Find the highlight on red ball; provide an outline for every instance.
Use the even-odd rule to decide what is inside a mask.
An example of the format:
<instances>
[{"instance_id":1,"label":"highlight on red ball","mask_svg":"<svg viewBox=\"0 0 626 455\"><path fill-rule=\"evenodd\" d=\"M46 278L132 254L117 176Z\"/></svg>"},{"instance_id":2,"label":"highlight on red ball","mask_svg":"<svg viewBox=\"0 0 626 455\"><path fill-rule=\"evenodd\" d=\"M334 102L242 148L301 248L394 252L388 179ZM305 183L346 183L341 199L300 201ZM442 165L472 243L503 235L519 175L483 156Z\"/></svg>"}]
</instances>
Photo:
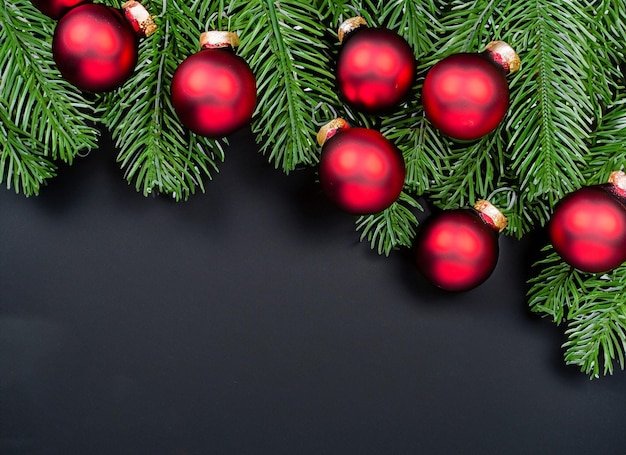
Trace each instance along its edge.
<instances>
[{"instance_id":1,"label":"highlight on red ball","mask_svg":"<svg viewBox=\"0 0 626 455\"><path fill-rule=\"evenodd\" d=\"M387 208L397 200L403 188L406 172L403 157L398 149L378 131L364 128L345 128L341 127L332 129L324 141L320 158L319 177L323 192L338 206L347 212L360 215L377 213Z\"/></svg>"},{"instance_id":2,"label":"highlight on red ball","mask_svg":"<svg viewBox=\"0 0 626 455\"><path fill-rule=\"evenodd\" d=\"M549 233L551 242L555 250L566 263L584 272L593 273L607 272L621 265L626 259L626 198L621 198L613 189L611 184L599 185L581 188L567 195L556 205L549 226Z\"/></svg>"},{"instance_id":3,"label":"highlight on red ball","mask_svg":"<svg viewBox=\"0 0 626 455\"><path fill-rule=\"evenodd\" d=\"M365 113L383 113L396 107L406 97L414 82L416 74L416 60L412 50L404 38L391 30L380 28L368 28L363 18L357 17L348 20L341 24L339 34L342 45L337 58L336 71L338 91L348 104Z\"/></svg>"}]
</instances>

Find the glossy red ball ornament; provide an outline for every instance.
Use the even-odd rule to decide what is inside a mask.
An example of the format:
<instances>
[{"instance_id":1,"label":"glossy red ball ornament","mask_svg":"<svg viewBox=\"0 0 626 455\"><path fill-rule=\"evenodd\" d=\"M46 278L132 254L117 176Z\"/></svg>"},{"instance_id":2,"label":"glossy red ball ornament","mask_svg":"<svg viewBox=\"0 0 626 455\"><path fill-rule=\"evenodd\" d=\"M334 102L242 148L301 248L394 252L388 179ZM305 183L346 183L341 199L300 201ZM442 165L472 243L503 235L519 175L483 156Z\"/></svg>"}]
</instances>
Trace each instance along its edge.
<instances>
[{"instance_id":1,"label":"glossy red ball ornament","mask_svg":"<svg viewBox=\"0 0 626 455\"><path fill-rule=\"evenodd\" d=\"M349 105L364 113L377 114L389 111L398 105L407 95L415 81L416 69L416 62L413 51L403 38L391 30L380 28L368 28L363 18L357 17L346 21L339 27L339 38L342 44L336 63L336 76L338 89L341 96Z\"/></svg>"},{"instance_id":2,"label":"glossy red ball ornament","mask_svg":"<svg viewBox=\"0 0 626 455\"><path fill-rule=\"evenodd\" d=\"M71 9L61 18L56 27L52 43L53 58L62 75L67 81L82 90L97 93L109 91L119 87L131 76L136 66L138 55L137 36L122 13L114 8L98 4L84 4Z\"/></svg>"},{"instance_id":3,"label":"glossy red ball ornament","mask_svg":"<svg viewBox=\"0 0 626 455\"><path fill-rule=\"evenodd\" d=\"M415 239L415 253L417 268L430 283L446 291L467 291L483 283L492 273L496 266L499 253L498 233L506 227L506 219L499 210L485 200L478 202L473 208L449 210L432 215L422 225Z\"/></svg>"},{"instance_id":4,"label":"glossy red ball ornament","mask_svg":"<svg viewBox=\"0 0 626 455\"><path fill-rule=\"evenodd\" d=\"M427 73L422 90L422 102L425 115L434 126L444 134L454 139L466 141L477 139L493 131L503 119L509 107L509 91L506 75L519 69L519 57L508 44L498 41L490 44L485 52L478 54L462 53L449 56L438 62Z\"/></svg>"},{"instance_id":5,"label":"glossy red ball ornament","mask_svg":"<svg viewBox=\"0 0 626 455\"><path fill-rule=\"evenodd\" d=\"M233 33L212 31L203 33L201 39L201 51L186 58L175 71L171 85L171 97L174 108L181 122L192 131L203 136L216 138L230 135L250 122L256 106L256 81L253 73L246 61L234 53L233 48L239 44L237 36Z\"/></svg>"},{"instance_id":6,"label":"glossy red ball ornament","mask_svg":"<svg viewBox=\"0 0 626 455\"><path fill-rule=\"evenodd\" d=\"M343 210L358 215L372 214L384 210L397 200L402 190L406 173L403 157L395 145L377 131L364 128L350 128L343 119L335 119L321 129L318 135L318 142L323 145L320 158L319 179L324 193Z\"/></svg>"},{"instance_id":7,"label":"glossy red ball ornament","mask_svg":"<svg viewBox=\"0 0 626 455\"><path fill-rule=\"evenodd\" d=\"M609 183L581 188L569 194L556 204L549 226L549 236L554 249L566 263L584 272L595 273L604 272L614 269L626 260L626 174L620 171L613 173Z\"/></svg>"},{"instance_id":8,"label":"glossy red ball ornament","mask_svg":"<svg viewBox=\"0 0 626 455\"><path fill-rule=\"evenodd\" d=\"M83 3L91 3L91 0L31 0L34 6L38 8L42 13L53 19L57 20L64 14L71 9Z\"/></svg>"}]
</instances>

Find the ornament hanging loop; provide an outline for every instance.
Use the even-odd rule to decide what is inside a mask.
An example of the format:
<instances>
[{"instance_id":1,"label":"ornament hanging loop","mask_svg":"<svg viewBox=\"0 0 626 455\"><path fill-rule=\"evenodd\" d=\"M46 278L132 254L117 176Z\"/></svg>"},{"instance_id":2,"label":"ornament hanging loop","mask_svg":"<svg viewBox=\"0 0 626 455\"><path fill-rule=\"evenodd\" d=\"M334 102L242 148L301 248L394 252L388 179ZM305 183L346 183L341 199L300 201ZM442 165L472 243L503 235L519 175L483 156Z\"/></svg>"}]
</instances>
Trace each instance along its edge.
<instances>
[{"instance_id":1,"label":"ornament hanging loop","mask_svg":"<svg viewBox=\"0 0 626 455\"><path fill-rule=\"evenodd\" d=\"M222 23L222 18L227 19L228 24L227 29L230 30L230 17L220 8L222 12L215 12L211 14L205 23L204 30L207 31L213 29L223 30ZM211 27L211 25L217 18L217 27Z\"/></svg>"},{"instance_id":2,"label":"ornament hanging loop","mask_svg":"<svg viewBox=\"0 0 626 455\"><path fill-rule=\"evenodd\" d=\"M313 125L319 127L327 123L329 118L337 118L338 116L336 111L333 106L321 101L312 109L312 121ZM329 111L331 115L327 115Z\"/></svg>"},{"instance_id":3,"label":"ornament hanging loop","mask_svg":"<svg viewBox=\"0 0 626 455\"><path fill-rule=\"evenodd\" d=\"M496 195L503 192L507 192L507 204L504 210L508 211L512 209L515 205L518 197L516 192L513 188L509 187L502 187L493 191L487 198L490 202Z\"/></svg>"}]
</instances>

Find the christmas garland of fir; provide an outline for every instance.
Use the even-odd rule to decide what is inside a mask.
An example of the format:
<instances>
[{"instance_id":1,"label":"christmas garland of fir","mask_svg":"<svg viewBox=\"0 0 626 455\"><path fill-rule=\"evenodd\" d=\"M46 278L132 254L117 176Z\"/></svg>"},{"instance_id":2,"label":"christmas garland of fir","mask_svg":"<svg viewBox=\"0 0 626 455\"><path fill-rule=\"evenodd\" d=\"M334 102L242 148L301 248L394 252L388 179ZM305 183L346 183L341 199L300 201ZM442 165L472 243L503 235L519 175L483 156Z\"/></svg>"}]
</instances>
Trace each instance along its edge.
<instances>
[{"instance_id":1,"label":"christmas garland of fir","mask_svg":"<svg viewBox=\"0 0 626 455\"><path fill-rule=\"evenodd\" d=\"M507 192L494 193L492 201L510 220L505 234L519 238L546 224L557 201L581 186L605 183L610 172L626 166L626 87L621 65L626 61L626 3L606 0L475 0L471 1L395 0L316 0L304 3L298 0L146 0L143 4L153 14L159 30L140 43L139 60L134 76L115 92L96 96L80 92L60 77L51 57L51 39L56 22L37 11L28 0L10 0L0 3L0 182L24 195L37 195L61 161L68 164L97 147L100 128L110 130L120 151L117 158L127 180L143 194L163 193L183 201L203 187L225 157L225 140L208 139L187 131L177 119L169 95L169 84L179 63L198 49L198 34L209 29L237 31L242 42L238 52L250 65L257 78L258 102L251 126L261 153L285 173L317 164L320 150L315 141L318 125L338 115L356 125L378 129L401 149L407 166L406 186L397 202L380 214L358 217L355 227L380 255L411 245L416 232L420 196L442 209L465 207L503 187L517 195L512 205ZM549 244L537 265L528 295L531 310L566 325L565 362L576 365L592 378L625 368L626 338L626 264L604 274L581 273L563 262ZM501 39L510 43L521 57L522 69L509 78L511 109L496 131L472 143L455 143L439 133L424 117L418 94L428 68L452 53L481 51L489 41ZM335 91L333 65L339 46L336 35L337 24L358 13L372 26L388 27L403 36L415 52L419 69L413 97L389 116L379 117L361 115L342 105ZM102 3L120 7L117 0Z\"/></svg>"}]
</instances>

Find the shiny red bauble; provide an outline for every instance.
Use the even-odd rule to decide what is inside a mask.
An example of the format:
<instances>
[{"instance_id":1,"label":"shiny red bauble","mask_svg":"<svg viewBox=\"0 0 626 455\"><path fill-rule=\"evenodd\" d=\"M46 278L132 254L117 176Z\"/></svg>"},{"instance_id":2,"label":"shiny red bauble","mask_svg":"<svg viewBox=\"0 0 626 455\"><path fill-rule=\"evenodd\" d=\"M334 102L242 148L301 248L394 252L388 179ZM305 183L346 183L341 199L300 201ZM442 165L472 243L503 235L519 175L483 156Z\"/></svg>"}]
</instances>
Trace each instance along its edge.
<instances>
[{"instance_id":1,"label":"shiny red bauble","mask_svg":"<svg viewBox=\"0 0 626 455\"><path fill-rule=\"evenodd\" d=\"M361 26L345 34L342 39L342 46L338 55L336 67L336 76L339 93L348 104L361 112L375 114L387 112L397 106L406 96L414 83L416 71L416 61L412 50L406 41L396 33L387 29Z\"/></svg>"},{"instance_id":2,"label":"shiny red bauble","mask_svg":"<svg viewBox=\"0 0 626 455\"><path fill-rule=\"evenodd\" d=\"M98 4L84 4L71 9L61 18L56 27L52 43L53 58L64 79L82 90L96 93L109 91L119 87L131 76L136 66L138 55L137 37L122 13L114 8Z\"/></svg>"},{"instance_id":3,"label":"shiny red bauble","mask_svg":"<svg viewBox=\"0 0 626 455\"><path fill-rule=\"evenodd\" d=\"M320 157L319 178L324 193L342 209L350 213L361 215L376 213L385 209L397 200L402 190L406 173L403 157L395 145L377 131L364 128L346 128L338 131L324 143Z\"/></svg>"},{"instance_id":4,"label":"shiny red bauble","mask_svg":"<svg viewBox=\"0 0 626 455\"><path fill-rule=\"evenodd\" d=\"M422 104L426 116L432 124L444 134L454 139L465 141L477 139L493 131L503 119L509 107L509 90L506 75L509 68L503 68L500 59L495 60L490 52L479 54L462 53L449 56L438 62L427 73L422 90Z\"/></svg>"},{"instance_id":5,"label":"shiny red bauble","mask_svg":"<svg viewBox=\"0 0 626 455\"><path fill-rule=\"evenodd\" d=\"M617 267L626 260L626 194L620 197L613 184L606 184L580 188L566 196L556 204L549 226L549 234L551 242L555 250L566 263L584 272L595 273L608 271Z\"/></svg>"},{"instance_id":6,"label":"shiny red bauble","mask_svg":"<svg viewBox=\"0 0 626 455\"><path fill-rule=\"evenodd\" d=\"M498 233L503 227L496 227L489 218L475 209L468 208L445 211L432 215L422 225L415 239L415 255L417 268L430 283L446 291L467 291L481 284L491 275L497 264L499 254Z\"/></svg>"},{"instance_id":7,"label":"shiny red bauble","mask_svg":"<svg viewBox=\"0 0 626 455\"><path fill-rule=\"evenodd\" d=\"M31 0L34 6L38 8L42 13L57 21L63 14L82 3L91 3L91 0Z\"/></svg>"},{"instance_id":8,"label":"shiny red bauble","mask_svg":"<svg viewBox=\"0 0 626 455\"><path fill-rule=\"evenodd\" d=\"M181 122L192 131L203 136L216 138L229 135L250 122L256 105L256 81L253 73L246 61L234 53L231 47L205 49L186 58L179 66L174 74L171 85L171 95L174 108Z\"/></svg>"}]
</instances>

